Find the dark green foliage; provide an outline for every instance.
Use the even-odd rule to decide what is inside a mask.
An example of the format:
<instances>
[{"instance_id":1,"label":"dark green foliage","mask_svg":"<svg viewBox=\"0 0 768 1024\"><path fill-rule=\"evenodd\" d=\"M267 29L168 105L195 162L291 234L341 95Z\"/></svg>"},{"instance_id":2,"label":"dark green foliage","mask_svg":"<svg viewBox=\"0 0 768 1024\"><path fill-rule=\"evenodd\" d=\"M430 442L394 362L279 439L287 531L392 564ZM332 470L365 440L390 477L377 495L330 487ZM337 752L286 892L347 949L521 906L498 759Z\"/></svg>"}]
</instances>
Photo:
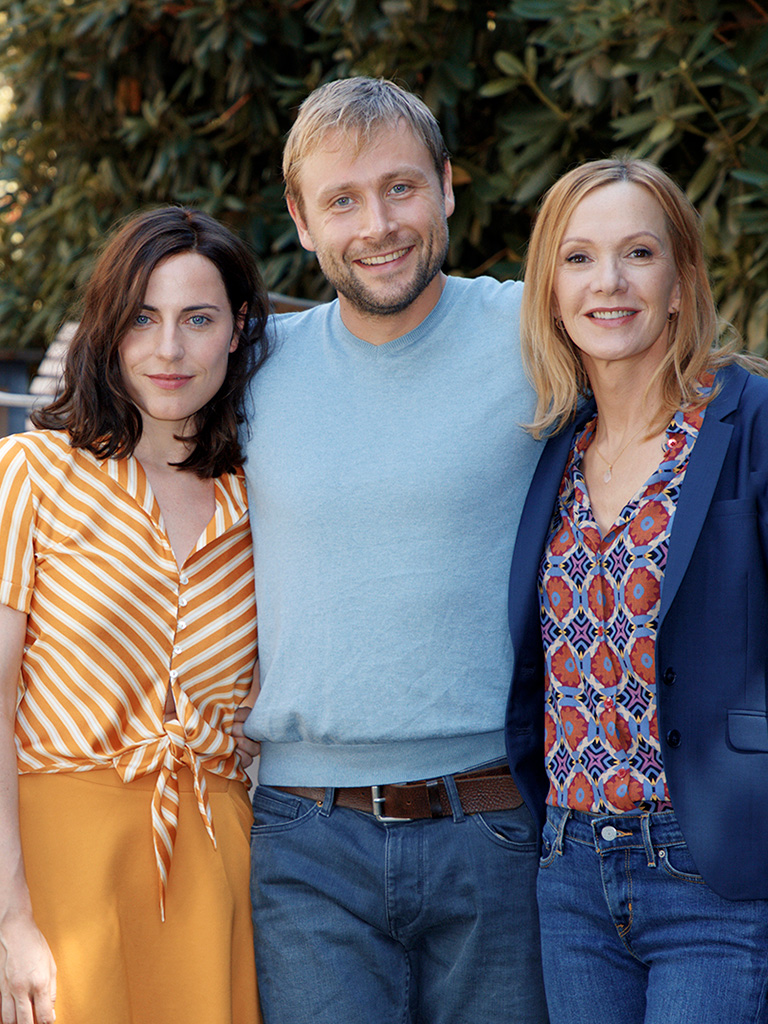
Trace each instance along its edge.
<instances>
[{"instance_id":1,"label":"dark green foliage","mask_svg":"<svg viewBox=\"0 0 768 1024\"><path fill-rule=\"evenodd\" d=\"M656 160L683 184L703 214L717 295L723 312L747 335L750 347L764 351L768 322L768 11L763 0L517 0L495 6L470 0L176 0L0 0L0 72L13 87L15 104L0 125L0 348L45 342L60 322L98 244L114 220L148 204L177 201L198 205L242 232L260 255L269 287L306 296L328 296L313 258L300 249L283 205L279 167L283 136L302 97L322 81L357 73L394 77L421 94L439 117L454 157L458 206L451 223L451 267L458 272L518 276L537 199L560 172L582 160L626 150Z\"/></svg>"}]
</instances>

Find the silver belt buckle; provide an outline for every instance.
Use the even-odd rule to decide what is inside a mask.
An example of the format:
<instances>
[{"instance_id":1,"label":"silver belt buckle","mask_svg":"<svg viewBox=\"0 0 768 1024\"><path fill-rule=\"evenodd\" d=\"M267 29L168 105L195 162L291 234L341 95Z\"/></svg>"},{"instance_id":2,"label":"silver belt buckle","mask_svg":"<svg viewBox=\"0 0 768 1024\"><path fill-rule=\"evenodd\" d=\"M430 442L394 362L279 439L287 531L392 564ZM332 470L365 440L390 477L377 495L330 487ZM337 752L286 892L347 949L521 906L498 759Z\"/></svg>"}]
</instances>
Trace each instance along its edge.
<instances>
[{"instance_id":1,"label":"silver belt buckle","mask_svg":"<svg viewBox=\"0 0 768 1024\"><path fill-rule=\"evenodd\" d=\"M408 818L394 817L387 816L383 814L385 799L381 792L381 787L377 785L371 786L372 802L372 808L374 816L378 821L385 822L396 822L412 820Z\"/></svg>"}]
</instances>

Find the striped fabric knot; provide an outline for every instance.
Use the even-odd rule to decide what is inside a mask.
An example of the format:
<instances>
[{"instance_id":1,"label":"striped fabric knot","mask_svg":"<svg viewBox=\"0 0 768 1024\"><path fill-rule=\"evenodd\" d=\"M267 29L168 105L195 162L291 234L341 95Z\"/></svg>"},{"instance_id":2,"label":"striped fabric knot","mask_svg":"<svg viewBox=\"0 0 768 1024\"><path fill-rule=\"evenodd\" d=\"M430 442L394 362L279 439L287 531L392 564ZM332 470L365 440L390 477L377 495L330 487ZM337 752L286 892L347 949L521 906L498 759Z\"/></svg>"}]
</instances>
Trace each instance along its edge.
<instances>
[{"instance_id":1,"label":"striped fabric knot","mask_svg":"<svg viewBox=\"0 0 768 1024\"><path fill-rule=\"evenodd\" d=\"M152 802L152 821L153 843L158 874L159 899L161 916L165 921L165 902L169 875L178 826L179 800L178 770L186 766L191 770L198 809L214 848L216 843L211 810L205 781L199 756L187 745L183 725L176 719L170 719L165 723L166 737L163 741L163 758Z\"/></svg>"},{"instance_id":2,"label":"striped fabric knot","mask_svg":"<svg viewBox=\"0 0 768 1024\"><path fill-rule=\"evenodd\" d=\"M162 920L165 920L165 906L167 889L179 819L179 771L187 767L192 773L194 790L200 815L213 846L217 847L204 769L217 766L206 755L214 752L220 755L234 742L231 737L219 737L218 750L205 750L203 757L194 748L200 741L200 737L188 735L182 722L176 717L163 722L164 734L160 737L154 737L113 763L123 781L127 783L154 772L158 773L151 806L151 819L154 851L158 876L159 903ZM213 730L203 729L204 736Z\"/></svg>"},{"instance_id":3,"label":"striped fabric knot","mask_svg":"<svg viewBox=\"0 0 768 1024\"><path fill-rule=\"evenodd\" d=\"M228 778L238 778L238 770L235 764L226 770L235 749L235 741L231 735L211 727L177 682L169 682L178 717L166 718L161 724L162 733L139 745L114 763L124 783L157 771L158 775L152 798L151 816L154 851L158 877L159 902L161 917L165 921L166 896L179 819L179 772L185 768L190 769L199 813L214 849L216 844L212 813L205 778L205 769Z\"/></svg>"}]
</instances>

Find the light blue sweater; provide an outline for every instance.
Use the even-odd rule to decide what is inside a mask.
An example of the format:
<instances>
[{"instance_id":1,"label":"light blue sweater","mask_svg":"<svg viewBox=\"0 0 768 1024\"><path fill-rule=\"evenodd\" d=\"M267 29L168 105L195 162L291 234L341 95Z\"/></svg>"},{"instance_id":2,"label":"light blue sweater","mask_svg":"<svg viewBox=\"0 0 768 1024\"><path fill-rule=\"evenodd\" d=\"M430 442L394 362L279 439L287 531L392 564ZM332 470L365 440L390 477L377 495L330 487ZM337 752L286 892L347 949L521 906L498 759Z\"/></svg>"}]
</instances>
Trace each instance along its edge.
<instances>
[{"instance_id":1,"label":"light blue sweater","mask_svg":"<svg viewBox=\"0 0 768 1024\"><path fill-rule=\"evenodd\" d=\"M522 284L449 278L436 308L413 332L378 347L354 337L342 324L337 302L274 318L275 351L254 380L246 467L254 539L262 691L246 726L249 735L262 741L260 782L276 785L362 785L436 777L504 756L504 710L513 665L507 623L508 574L519 516L540 448L518 425L533 415L533 395L520 365L518 326Z\"/></svg>"}]
</instances>

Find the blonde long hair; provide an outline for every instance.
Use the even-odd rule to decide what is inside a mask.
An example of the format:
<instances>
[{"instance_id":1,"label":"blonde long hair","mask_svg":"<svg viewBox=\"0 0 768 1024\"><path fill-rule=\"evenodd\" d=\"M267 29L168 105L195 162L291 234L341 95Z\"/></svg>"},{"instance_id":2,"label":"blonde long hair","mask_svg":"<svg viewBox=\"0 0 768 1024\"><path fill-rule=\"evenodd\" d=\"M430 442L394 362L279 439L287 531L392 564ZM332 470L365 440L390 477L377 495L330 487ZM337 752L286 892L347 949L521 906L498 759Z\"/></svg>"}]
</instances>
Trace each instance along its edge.
<instances>
[{"instance_id":1,"label":"blonde long hair","mask_svg":"<svg viewBox=\"0 0 768 1024\"><path fill-rule=\"evenodd\" d=\"M683 191L656 165L640 159L618 158L590 161L567 172L545 194L532 234L527 255L521 318L522 354L525 368L537 392L537 405L533 421L526 427L536 438L557 432L573 418L580 397L590 393L589 383L578 350L562 327L557 326L553 310L553 288L558 253L566 227L578 203L592 191L615 182L632 182L648 190L663 210L670 237L673 258L680 280L680 315L669 323L667 352L647 387L660 386L661 405L651 427L662 430L677 409L707 403L715 392L702 399L699 380L703 371L738 361L765 374L766 363L753 357L738 356L736 339L718 346L721 330L706 269L698 215Z\"/></svg>"}]
</instances>

